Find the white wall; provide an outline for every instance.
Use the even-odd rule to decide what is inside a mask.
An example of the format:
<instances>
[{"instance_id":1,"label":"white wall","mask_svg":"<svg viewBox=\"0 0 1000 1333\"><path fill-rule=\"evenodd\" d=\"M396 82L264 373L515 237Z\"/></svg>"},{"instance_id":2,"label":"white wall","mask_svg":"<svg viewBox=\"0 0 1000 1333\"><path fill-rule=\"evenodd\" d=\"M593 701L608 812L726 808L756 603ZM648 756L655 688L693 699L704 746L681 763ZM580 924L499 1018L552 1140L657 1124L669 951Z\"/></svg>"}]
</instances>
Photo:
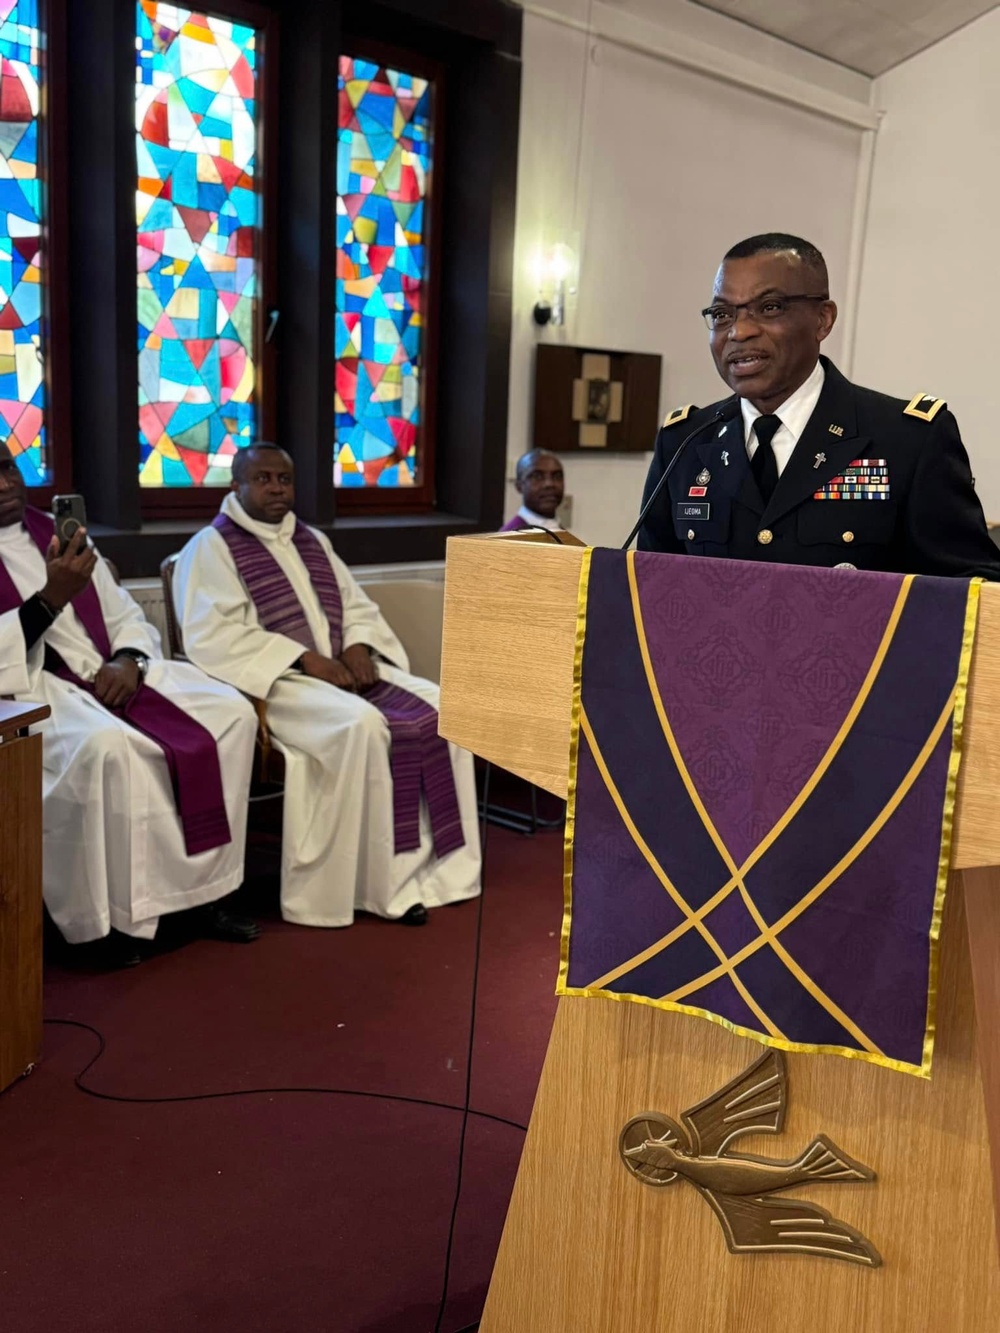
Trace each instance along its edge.
<instances>
[{"instance_id":1,"label":"white wall","mask_svg":"<svg viewBox=\"0 0 1000 1333\"><path fill-rule=\"evenodd\" d=\"M1000 10L995 10L875 81L875 99L886 112L878 137L862 277L854 371L857 381L904 398L924 391L946 399L959 420L988 520L1000 522L1000 459L994 395L997 378L998 321L992 311L1000 297L997 258L997 219L1000 208L1000 125L996 91L1000 52Z\"/></svg>"},{"instance_id":2,"label":"white wall","mask_svg":"<svg viewBox=\"0 0 1000 1333\"><path fill-rule=\"evenodd\" d=\"M592 54L583 91L588 39L582 34L527 12L525 16L509 424L509 477L517 457L531 444L534 343L542 339L592 347L661 353L664 362L661 411L680 403L710 403L728 392L714 372L699 311L710 299L712 279L723 251L747 234L770 229L790 230L813 239L828 255L836 296L846 284L862 131L601 40L591 41ZM570 454L564 459L576 533L594 544L615 544L624 538L636 514L649 455ZM580 254L579 294L563 330L536 331L530 312L537 296L530 260L538 245L562 239L575 244ZM774 79L775 68L842 96L867 90L868 81L755 33L761 83ZM713 29L729 33L733 47L747 55L746 27L715 15ZM508 482L507 514L517 509L517 494ZM593 5L597 19L615 18L606 5ZM656 33L661 44L681 40L663 28ZM574 208L574 181L580 152L580 186ZM839 333L828 344L837 357Z\"/></svg>"}]
</instances>

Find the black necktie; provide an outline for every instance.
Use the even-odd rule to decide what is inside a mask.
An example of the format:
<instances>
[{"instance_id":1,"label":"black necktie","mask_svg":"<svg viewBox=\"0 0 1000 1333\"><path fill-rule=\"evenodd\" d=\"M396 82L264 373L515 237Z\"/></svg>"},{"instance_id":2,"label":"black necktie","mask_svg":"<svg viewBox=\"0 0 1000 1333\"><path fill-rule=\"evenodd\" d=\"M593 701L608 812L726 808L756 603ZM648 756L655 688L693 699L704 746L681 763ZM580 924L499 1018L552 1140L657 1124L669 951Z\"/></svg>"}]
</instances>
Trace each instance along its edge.
<instances>
[{"instance_id":1,"label":"black necktie","mask_svg":"<svg viewBox=\"0 0 1000 1333\"><path fill-rule=\"evenodd\" d=\"M778 482L777 466L772 446L773 437L783 423L777 415L762 415L753 423L758 445L751 459L751 468L766 507Z\"/></svg>"}]
</instances>

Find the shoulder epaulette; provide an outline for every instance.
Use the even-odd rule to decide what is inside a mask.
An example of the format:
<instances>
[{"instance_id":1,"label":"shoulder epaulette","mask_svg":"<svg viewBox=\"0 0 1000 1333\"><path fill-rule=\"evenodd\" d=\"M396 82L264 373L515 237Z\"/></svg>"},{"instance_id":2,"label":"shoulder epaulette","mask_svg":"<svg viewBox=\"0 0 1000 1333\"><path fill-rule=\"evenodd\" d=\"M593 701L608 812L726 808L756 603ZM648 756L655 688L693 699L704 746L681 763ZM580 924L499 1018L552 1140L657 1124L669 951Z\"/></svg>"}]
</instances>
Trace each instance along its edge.
<instances>
[{"instance_id":1,"label":"shoulder epaulette","mask_svg":"<svg viewBox=\"0 0 1000 1333\"><path fill-rule=\"evenodd\" d=\"M693 403L677 408L667 414L662 423L663 427L669 427L680 422L685 420L692 412L698 410Z\"/></svg>"},{"instance_id":2,"label":"shoulder epaulette","mask_svg":"<svg viewBox=\"0 0 1000 1333\"><path fill-rule=\"evenodd\" d=\"M945 405L945 400L940 398L935 399L932 395L917 394L904 409L904 415L912 416L928 422L932 421L936 415Z\"/></svg>"}]
</instances>

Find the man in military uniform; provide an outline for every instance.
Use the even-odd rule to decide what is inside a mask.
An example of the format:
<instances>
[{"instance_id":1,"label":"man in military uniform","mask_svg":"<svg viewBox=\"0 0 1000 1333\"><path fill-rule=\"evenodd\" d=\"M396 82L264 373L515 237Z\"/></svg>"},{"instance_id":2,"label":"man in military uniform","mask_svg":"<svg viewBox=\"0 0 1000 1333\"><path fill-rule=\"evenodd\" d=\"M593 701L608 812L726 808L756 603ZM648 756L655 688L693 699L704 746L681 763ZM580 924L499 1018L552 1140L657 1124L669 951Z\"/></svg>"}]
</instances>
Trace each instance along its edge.
<instances>
[{"instance_id":1,"label":"man in military uniform","mask_svg":"<svg viewBox=\"0 0 1000 1333\"><path fill-rule=\"evenodd\" d=\"M906 402L851 384L819 350L837 318L822 254L806 240L771 232L742 242L727 253L716 277L712 303L704 312L716 367L735 395L705 408L683 407L669 414L659 432L644 495L645 504L683 440L691 438L638 533L639 549L750 560L1000 579L1000 552L989 536L957 424L943 400L920 394Z\"/></svg>"}]
</instances>

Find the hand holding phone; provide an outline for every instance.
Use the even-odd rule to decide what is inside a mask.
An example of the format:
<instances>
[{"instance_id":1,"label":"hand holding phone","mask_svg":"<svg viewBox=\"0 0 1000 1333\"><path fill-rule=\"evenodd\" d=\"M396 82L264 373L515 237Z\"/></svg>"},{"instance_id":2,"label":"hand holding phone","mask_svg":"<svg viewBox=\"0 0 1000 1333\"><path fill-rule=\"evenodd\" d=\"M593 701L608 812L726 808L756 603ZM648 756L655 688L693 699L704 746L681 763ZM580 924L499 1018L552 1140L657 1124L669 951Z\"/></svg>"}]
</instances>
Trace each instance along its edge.
<instances>
[{"instance_id":1,"label":"hand holding phone","mask_svg":"<svg viewBox=\"0 0 1000 1333\"><path fill-rule=\"evenodd\" d=\"M85 527L77 526L64 550L61 548L58 534L54 535L46 553L47 581L41 591L41 598L55 611L59 611L90 583L97 560L97 553L87 544Z\"/></svg>"},{"instance_id":2,"label":"hand holding phone","mask_svg":"<svg viewBox=\"0 0 1000 1333\"><path fill-rule=\"evenodd\" d=\"M52 510L59 544L60 553L65 552L72 537L79 529L86 528L86 518L85 503L81 494L68 494L54 496Z\"/></svg>"}]
</instances>

